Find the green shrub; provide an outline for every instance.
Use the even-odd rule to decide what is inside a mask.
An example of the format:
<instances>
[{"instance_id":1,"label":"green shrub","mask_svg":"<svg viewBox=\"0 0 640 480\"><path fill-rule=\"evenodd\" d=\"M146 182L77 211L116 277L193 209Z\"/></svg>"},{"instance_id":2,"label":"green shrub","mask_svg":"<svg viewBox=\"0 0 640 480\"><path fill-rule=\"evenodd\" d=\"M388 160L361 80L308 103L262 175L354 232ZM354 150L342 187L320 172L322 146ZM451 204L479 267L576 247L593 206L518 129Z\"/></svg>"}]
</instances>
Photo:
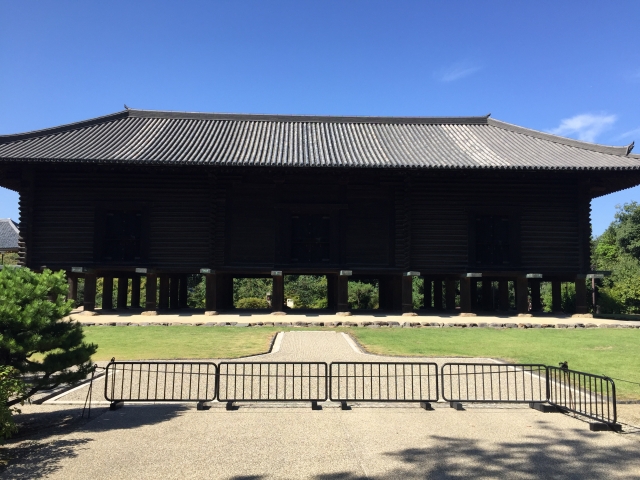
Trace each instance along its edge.
<instances>
[{"instance_id":1,"label":"green shrub","mask_svg":"<svg viewBox=\"0 0 640 480\"><path fill-rule=\"evenodd\" d=\"M376 284L359 281L350 281L348 287L348 301L351 309L373 309L378 308L378 290Z\"/></svg>"},{"instance_id":2,"label":"green shrub","mask_svg":"<svg viewBox=\"0 0 640 480\"><path fill-rule=\"evenodd\" d=\"M235 305L237 309L268 309L269 305L266 299L259 298L253 297L249 297L245 298L242 298L237 301Z\"/></svg>"}]
</instances>

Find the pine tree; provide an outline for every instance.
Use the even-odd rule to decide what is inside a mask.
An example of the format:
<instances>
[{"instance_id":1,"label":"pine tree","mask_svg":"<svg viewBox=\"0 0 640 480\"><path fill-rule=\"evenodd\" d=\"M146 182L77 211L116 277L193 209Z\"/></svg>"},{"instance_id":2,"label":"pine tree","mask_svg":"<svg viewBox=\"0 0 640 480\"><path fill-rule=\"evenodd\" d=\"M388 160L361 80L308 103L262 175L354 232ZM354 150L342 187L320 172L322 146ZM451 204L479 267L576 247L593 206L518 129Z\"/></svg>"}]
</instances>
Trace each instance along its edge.
<instances>
[{"instance_id":1,"label":"pine tree","mask_svg":"<svg viewBox=\"0 0 640 480\"><path fill-rule=\"evenodd\" d=\"M0 365L7 365L18 371L27 384L26 392L6 402L6 407L22 402L37 392L82 380L91 370L91 355L97 351L97 345L85 343L81 324L64 318L70 314L73 302L65 300L68 287L64 272L52 272L46 269L41 275L25 268L6 268L0 271Z\"/></svg>"}]
</instances>

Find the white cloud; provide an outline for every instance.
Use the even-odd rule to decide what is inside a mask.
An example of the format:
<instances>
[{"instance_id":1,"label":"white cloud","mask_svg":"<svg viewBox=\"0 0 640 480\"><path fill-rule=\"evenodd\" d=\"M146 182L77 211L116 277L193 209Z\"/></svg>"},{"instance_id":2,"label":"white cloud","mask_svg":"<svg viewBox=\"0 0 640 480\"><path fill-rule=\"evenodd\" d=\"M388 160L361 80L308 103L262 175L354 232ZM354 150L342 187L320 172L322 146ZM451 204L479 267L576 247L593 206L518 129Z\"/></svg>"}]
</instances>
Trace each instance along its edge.
<instances>
[{"instance_id":1,"label":"white cloud","mask_svg":"<svg viewBox=\"0 0 640 480\"><path fill-rule=\"evenodd\" d=\"M617 115L601 114L596 114L586 113L562 120L558 127L550 131L550 133L563 136L570 136L577 137L580 141L595 142L596 138L603 132L608 129L617 121Z\"/></svg>"},{"instance_id":2,"label":"white cloud","mask_svg":"<svg viewBox=\"0 0 640 480\"><path fill-rule=\"evenodd\" d=\"M640 127L623 133L617 137L616 136L617 139L621 139L638 136L640 137Z\"/></svg>"},{"instance_id":3,"label":"white cloud","mask_svg":"<svg viewBox=\"0 0 640 480\"><path fill-rule=\"evenodd\" d=\"M442 82L450 82L458 80L468 76L480 70L481 68L480 66L473 64L469 62L458 62L448 67L443 69L436 73L436 78Z\"/></svg>"}]
</instances>

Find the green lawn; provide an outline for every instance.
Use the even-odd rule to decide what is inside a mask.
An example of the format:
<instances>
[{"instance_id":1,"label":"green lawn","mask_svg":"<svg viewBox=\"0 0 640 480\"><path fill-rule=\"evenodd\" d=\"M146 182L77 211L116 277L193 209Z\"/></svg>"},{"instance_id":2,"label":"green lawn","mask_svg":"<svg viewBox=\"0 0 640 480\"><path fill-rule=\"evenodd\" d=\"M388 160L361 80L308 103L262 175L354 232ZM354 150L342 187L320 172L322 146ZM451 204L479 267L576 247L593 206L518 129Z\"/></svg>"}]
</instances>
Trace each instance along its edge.
<instances>
[{"instance_id":1,"label":"green lawn","mask_svg":"<svg viewBox=\"0 0 640 480\"><path fill-rule=\"evenodd\" d=\"M121 360L166 359L234 358L267 352L272 338L281 329L273 328L253 328L219 327L213 328L185 326L159 327L150 326L146 327L92 327L84 328L86 341L98 344L98 351L92 358L97 361L115 358Z\"/></svg>"},{"instance_id":2,"label":"green lawn","mask_svg":"<svg viewBox=\"0 0 640 480\"><path fill-rule=\"evenodd\" d=\"M437 356L490 357L517 363L539 363L555 366L562 361L567 361L571 369L623 379L640 382L640 330L594 329L585 330L509 329L502 330L484 329L358 329L351 329L352 334L367 351L378 354L410 356ZM640 385L615 381L619 399L640 399Z\"/></svg>"},{"instance_id":3,"label":"green lawn","mask_svg":"<svg viewBox=\"0 0 640 480\"><path fill-rule=\"evenodd\" d=\"M368 329L364 328L330 329L317 328L324 330L338 330L350 332L370 353L404 356L492 357L520 363L539 363L554 365L566 360L572 369L640 382L640 330L594 329L585 330L529 329L525 330L461 329ZM114 356L120 360L160 359L234 358L266 352L274 334L283 329L266 327L254 328L220 327L212 328L185 326L186 327L90 327L84 329L87 341L99 344L99 349L93 360L107 360ZM640 386L616 381L619 399L640 399Z\"/></svg>"}]
</instances>

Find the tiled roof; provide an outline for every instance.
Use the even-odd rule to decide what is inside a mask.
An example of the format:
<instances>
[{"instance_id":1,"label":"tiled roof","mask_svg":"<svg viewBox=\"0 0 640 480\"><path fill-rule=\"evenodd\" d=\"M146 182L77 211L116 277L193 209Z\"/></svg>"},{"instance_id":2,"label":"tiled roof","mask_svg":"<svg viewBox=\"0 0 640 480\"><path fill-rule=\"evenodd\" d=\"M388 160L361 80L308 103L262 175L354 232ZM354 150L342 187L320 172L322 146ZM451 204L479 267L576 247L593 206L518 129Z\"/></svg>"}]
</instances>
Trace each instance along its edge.
<instances>
[{"instance_id":1,"label":"tiled roof","mask_svg":"<svg viewBox=\"0 0 640 480\"><path fill-rule=\"evenodd\" d=\"M428 168L469 169L541 169L640 170L640 156L629 154L631 147L611 147L582 142L519 127L486 117L436 118L432 117L344 117L219 114L127 110L115 114L54 128L21 134L0 136L0 161L96 162L103 163L170 164L245 166Z\"/></svg>"},{"instance_id":2,"label":"tiled roof","mask_svg":"<svg viewBox=\"0 0 640 480\"><path fill-rule=\"evenodd\" d=\"M11 219L0 219L0 251L17 251L18 249L19 230L15 224Z\"/></svg>"}]
</instances>

